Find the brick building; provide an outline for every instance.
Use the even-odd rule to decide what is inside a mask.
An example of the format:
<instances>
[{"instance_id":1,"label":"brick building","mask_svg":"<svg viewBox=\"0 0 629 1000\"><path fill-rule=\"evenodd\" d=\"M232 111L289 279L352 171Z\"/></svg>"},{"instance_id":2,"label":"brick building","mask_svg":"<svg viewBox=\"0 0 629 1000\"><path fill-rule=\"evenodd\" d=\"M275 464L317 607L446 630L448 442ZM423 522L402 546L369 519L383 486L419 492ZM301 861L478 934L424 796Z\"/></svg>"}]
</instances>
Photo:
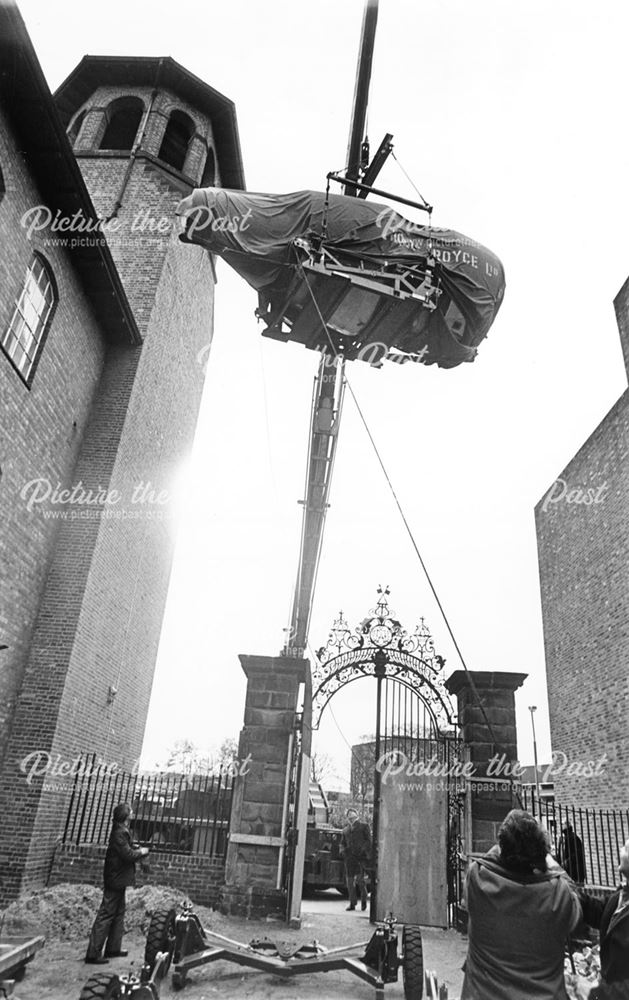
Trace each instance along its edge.
<instances>
[{"instance_id":1,"label":"brick building","mask_svg":"<svg viewBox=\"0 0 629 1000\"><path fill-rule=\"evenodd\" d=\"M85 57L52 98L22 21L13 4L0 7L0 292L0 646L0 738L0 902L46 879L63 823L71 787L70 762L89 751L122 768L132 767L140 753L171 566L173 538L168 495L179 464L191 447L202 392L204 364L212 335L214 288L213 260L202 248L181 245L173 222L175 204L195 187L212 184L244 188L234 104L168 58Z\"/></svg>"},{"instance_id":2,"label":"brick building","mask_svg":"<svg viewBox=\"0 0 629 1000\"><path fill-rule=\"evenodd\" d=\"M628 388L535 507L552 746L556 758L552 767L556 801L570 805L610 807L625 807L629 798L629 392ZM629 374L629 278L614 301L625 363Z\"/></svg>"}]
</instances>

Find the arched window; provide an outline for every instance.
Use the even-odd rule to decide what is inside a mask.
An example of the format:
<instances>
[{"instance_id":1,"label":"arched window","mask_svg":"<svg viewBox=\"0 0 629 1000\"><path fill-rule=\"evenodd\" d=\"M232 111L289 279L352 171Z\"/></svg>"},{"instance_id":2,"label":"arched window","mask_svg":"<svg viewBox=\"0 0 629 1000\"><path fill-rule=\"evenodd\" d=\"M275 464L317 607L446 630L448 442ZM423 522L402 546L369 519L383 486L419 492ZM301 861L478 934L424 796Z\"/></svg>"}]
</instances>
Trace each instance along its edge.
<instances>
[{"instance_id":1,"label":"arched window","mask_svg":"<svg viewBox=\"0 0 629 1000\"><path fill-rule=\"evenodd\" d=\"M158 155L161 159L179 171L183 169L190 141L194 132L194 123L188 115L181 111L175 110L170 115Z\"/></svg>"},{"instance_id":2,"label":"arched window","mask_svg":"<svg viewBox=\"0 0 629 1000\"><path fill-rule=\"evenodd\" d=\"M67 131L68 138L72 146L75 143L81 128L86 115L86 109L83 109L76 117Z\"/></svg>"},{"instance_id":3,"label":"arched window","mask_svg":"<svg viewBox=\"0 0 629 1000\"><path fill-rule=\"evenodd\" d=\"M99 148L103 150L131 150L134 144L144 109L141 99L136 97L124 97L113 101L107 109L107 125Z\"/></svg>"},{"instance_id":4,"label":"arched window","mask_svg":"<svg viewBox=\"0 0 629 1000\"><path fill-rule=\"evenodd\" d=\"M35 253L27 271L25 281L15 305L11 320L0 342L2 348L26 384L30 387L51 321L54 308L58 298L55 281L48 264L40 254Z\"/></svg>"},{"instance_id":5,"label":"arched window","mask_svg":"<svg viewBox=\"0 0 629 1000\"><path fill-rule=\"evenodd\" d=\"M214 151L210 146L208 151L200 185L201 188L214 186L216 179L216 163Z\"/></svg>"}]
</instances>

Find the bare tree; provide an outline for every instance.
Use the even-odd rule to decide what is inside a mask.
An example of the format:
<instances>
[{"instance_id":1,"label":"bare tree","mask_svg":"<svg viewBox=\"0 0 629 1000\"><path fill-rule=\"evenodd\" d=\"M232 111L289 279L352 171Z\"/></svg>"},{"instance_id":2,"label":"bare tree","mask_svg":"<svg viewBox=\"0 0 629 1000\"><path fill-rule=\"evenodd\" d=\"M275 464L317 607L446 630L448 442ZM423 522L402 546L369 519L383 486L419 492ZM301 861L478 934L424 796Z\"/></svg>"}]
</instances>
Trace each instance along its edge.
<instances>
[{"instance_id":1,"label":"bare tree","mask_svg":"<svg viewBox=\"0 0 629 1000\"><path fill-rule=\"evenodd\" d=\"M311 779L321 785L325 782L338 777L336 772L334 760L328 753L314 751L312 755L311 760Z\"/></svg>"},{"instance_id":2,"label":"bare tree","mask_svg":"<svg viewBox=\"0 0 629 1000\"><path fill-rule=\"evenodd\" d=\"M228 737L223 740L218 749L217 760L218 766L222 769L227 768L238 761L238 741L234 738Z\"/></svg>"},{"instance_id":3,"label":"bare tree","mask_svg":"<svg viewBox=\"0 0 629 1000\"><path fill-rule=\"evenodd\" d=\"M166 765L167 769L176 771L178 773L188 776L198 771L202 763L202 754L193 742L187 739L180 739L175 741L168 753Z\"/></svg>"}]
</instances>

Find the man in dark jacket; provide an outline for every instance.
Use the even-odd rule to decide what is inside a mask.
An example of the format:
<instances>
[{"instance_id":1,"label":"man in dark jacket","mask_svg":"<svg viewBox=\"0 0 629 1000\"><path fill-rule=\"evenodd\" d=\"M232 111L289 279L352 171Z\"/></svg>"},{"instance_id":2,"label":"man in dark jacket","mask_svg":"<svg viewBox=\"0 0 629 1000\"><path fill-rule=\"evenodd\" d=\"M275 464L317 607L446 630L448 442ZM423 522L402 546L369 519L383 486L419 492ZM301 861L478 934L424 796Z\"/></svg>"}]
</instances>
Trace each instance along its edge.
<instances>
[{"instance_id":1,"label":"man in dark jacket","mask_svg":"<svg viewBox=\"0 0 629 1000\"><path fill-rule=\"evenodd\" d=\"M557 861L576 884L582 884L585 880L585 861L583 844L581 839L575 832L570 822L565 822L558 847Z\"/></svg>"},{"instance_id":2,"label":"man in dark jacket","mask_svg":"<svg viewBox=\"0 0 629 1000\"><path fill-rule=\"evenodd\" d=\"M349 895L349 903L348 910L355 910L357 902L357 891L360 890L361 898L361 909L365 911L367 904L367 892L365 884L365 867L370 864L372 848L370 831L367 823L360 821L357 810L350 808L346 814L348 822L342 833L341 848L345 862L346 878Z\"/></svg>"},{"instance_id":3,"label":"man in dark jacket","mask_svg":"<svg viewBox=\"0 0 629 1000\"><path fill-rule=\"evenodd\" d=\"M129 953L121 948L124 929L125 893L127 887L135 885L135 863L148 854L148 848L133 848L129 828L133 814L129 804L123 803L116 806L113 812L113 822L104 865L104 889L103 898L92 928L85 959L87 964L106 964L111 957L125 957ZM105 957L102 957L102 951L105 944Z\"/></svg>"},{"instance_id":4,"label":"man in dark jacket","mask_svg":"<svg viewBox=\"0 0 629 1000\"><path fill-rule=\"evenodd\" d=\"M594 998L606 996L605 985L617 984L621 983L626 984L625 995L629 997L629 839L621 849L619 871L624 880L624 885L605 900L600 900L584 891L579 892L585 923L600 930L600 952L602 984L589 995Z\"/></svg>"}]
</instances>

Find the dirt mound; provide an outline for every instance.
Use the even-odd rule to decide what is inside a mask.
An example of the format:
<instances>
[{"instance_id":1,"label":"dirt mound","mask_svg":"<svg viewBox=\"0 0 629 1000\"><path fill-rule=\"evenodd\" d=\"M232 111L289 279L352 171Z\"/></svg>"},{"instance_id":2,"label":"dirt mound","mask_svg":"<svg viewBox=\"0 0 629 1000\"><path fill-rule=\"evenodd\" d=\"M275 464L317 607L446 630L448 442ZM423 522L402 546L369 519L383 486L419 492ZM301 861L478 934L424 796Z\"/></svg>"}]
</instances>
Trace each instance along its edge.
<instances>
[{"instance_id":1,"label":"dirt mound","mask_svg":"<svg viewBox=\"0 0 629 1000\"><path fill-rule=\"evenodd\" d=\"M102 891L94 886L62 884L56 887L25 894L9 906L0 916L0 921L3 925L3 934L20 936L42 934L49 940L68 940L87 939L102 897ZM138 889L128 889L126 895L125 931L146 933L152 913L156 910L177 906L187 898L181 891L163 886L145 886ZM210 916L208 911L198 908L199 915L203 912L203 919Z\"/></svg>"},{"instance_id":2,"label":"dirt mound","mask_svg":"<svg viewBox=\"0 0 629 1000\"><path fill-rule=\"evenodd\" d=\"M54 888L24 894L9 906L3 913L1 918L4 922L3 933L7 935L29 935L42 934L49 938L64 940L70 940L88 935L103 893L91 885L61 885Z\"/></svg>"}]
</instances>

